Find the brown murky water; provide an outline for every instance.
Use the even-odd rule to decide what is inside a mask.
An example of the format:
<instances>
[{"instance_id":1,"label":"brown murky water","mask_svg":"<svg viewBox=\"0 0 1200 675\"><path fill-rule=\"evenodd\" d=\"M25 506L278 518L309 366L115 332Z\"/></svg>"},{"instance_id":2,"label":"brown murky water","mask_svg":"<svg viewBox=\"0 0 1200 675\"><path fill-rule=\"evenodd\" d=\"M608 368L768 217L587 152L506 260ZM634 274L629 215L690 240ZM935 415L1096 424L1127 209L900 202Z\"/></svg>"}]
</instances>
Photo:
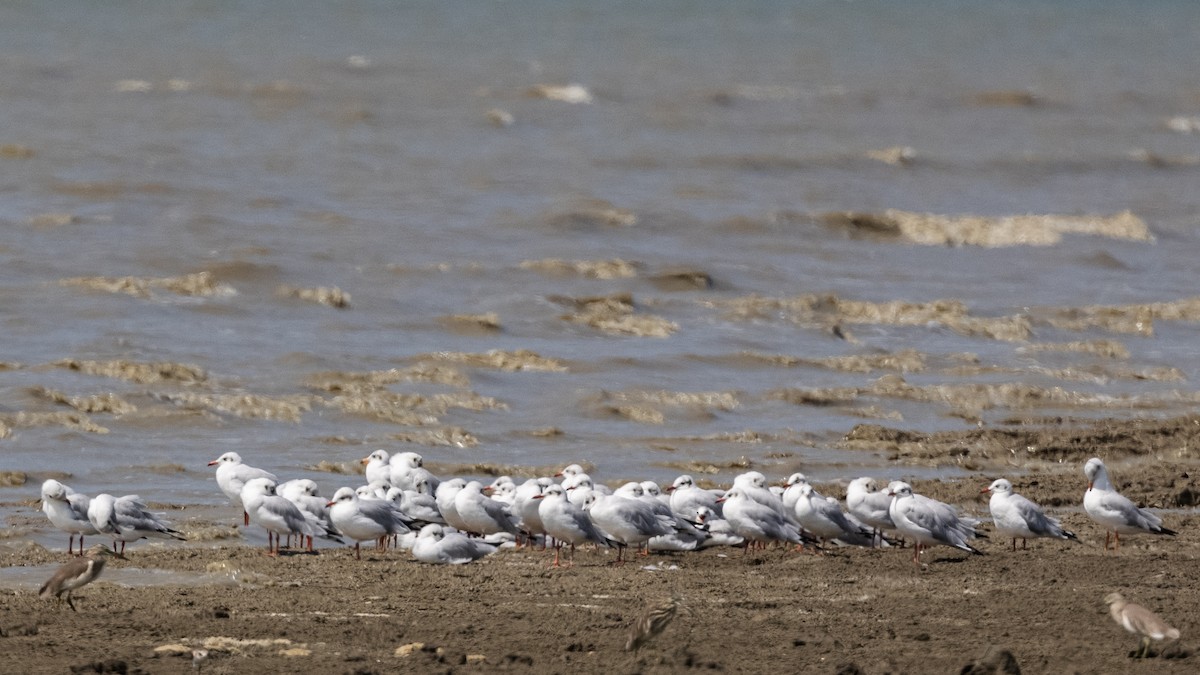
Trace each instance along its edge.
<instances>
[{"instance_id":1,"label":"brown murky water","mask_svg":"<svg viewBox=\"0 0 1200 675\"><path fill-rule=\"evenodd\" d=\"M547 3L537 10L310 4L281 16L268 2L232 9L201 3L146 12L68 1L0 9L4 108L0 112L0 304L6 344L0 358L0 509L18 540L55 538L34 510L39 482L53 475L84 492L136 493L163 507L224 508L205 463L228 449L284 477L312 476L331 494L375 447L419 451L438 472L530 474L581 460L605 481L634 476L666 481L687 470L719 485L749 466L775 477L798 468L822 480L871 471L920 476L961 476L958 460L901 462L886 442L867 443L859 425L933 433L1010 427L1030 420L1169 417L1197 409L1199 148L1191 5L1169 5L1149 24L1135 6L938 9L935 3L753 4L750 8L667 4L609 12L581 3Z\"/></svg>"}]
</instances>

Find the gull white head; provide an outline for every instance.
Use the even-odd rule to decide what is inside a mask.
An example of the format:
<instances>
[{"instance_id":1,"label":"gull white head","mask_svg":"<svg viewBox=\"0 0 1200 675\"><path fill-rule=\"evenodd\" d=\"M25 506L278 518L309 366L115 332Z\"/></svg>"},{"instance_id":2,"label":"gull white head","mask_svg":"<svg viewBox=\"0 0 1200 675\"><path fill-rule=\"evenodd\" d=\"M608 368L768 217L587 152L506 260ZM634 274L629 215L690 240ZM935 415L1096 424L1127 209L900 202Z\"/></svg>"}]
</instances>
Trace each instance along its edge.
<instances>
[{"instance_id":1,"label":"gull white head","mask_svg":"<svg viewBox=\"0 0 1200 675\"><path fill-rule=\"evenodd\" d=\"M423 458L420 454L413 452L402 452L391 456L389 461L392 466L407 469L413 469L423 467Z\"/></svg>"},{"instance_id":2,"label":"gull white head","mask_svg":"<svg viewBox=\"0 0 1200 675\"><path fill-rule=\"evenodd\" d=\"M363 464L373 460L384 462L389 462L390 456L386 450L381 449L377 449L362 460Z\"/></svg>"},{"instance_id":3,"label":"gull white head","mask_svg":"<svg viewBox=\"0 0 1200 675\"><path fill-rule=\"evenodd\" d=\"M747 498L746 494L740 488L736 486L725 492L724 495L716 500L717 503L723 503Z\"/></svg>"},{"instance_id":4,"label":"gull white head","mask_svg":"<svg viewBox=\"0 0 1200 675\"><path fill-rule=\"evenodd\" d=\"M739 475L734 479L733 486L743 486L743 485L761 488L766 488L767 484L766 478L761 472L755 471L751 471Z\"/></svg>"},{"instance_id":5,"label":"gull white head","mask_svg":"<svg viewBox=\"0 0 1200 675\"><path fill-rule=\"evenodd\" d=\"M588 474L584 473L578 473L565 476L562 484L565 489L570 490L583 487L594 488L594 483Z\"/></svg>"},{"instance_id":6,"label":"gull white head","mask_svg":"<svg viewBox=\"0 0 1200 675\"><path fill-rule=\"evenodd\" d=\"M614 491L614 494L630 498L640 498L644 496L644 491L641 485L635 482L627 482Z\"/></svg>"},{"instance_id":7,"label":"gull white head","mask_svg":"<svg viewBox=\"0 0 1200 675\"><path fill-rule=\"evenodd\" d=\"M888 495L895 497L902 497L913 496L912 486L902 481L892 481L888 487Z\"/></svg>"},{"instance_id":8,"label":"gull white head","mask_svg":"<svg viewBox=\"0 0 1200 675\"><path fill-rule=\"evenodd\" d=\"M41 493L43 499L51 499L60 501L65 500L71 492L70 488L58 481L53 479L48 479L42 484Z\"/></svg>"},{"instance_id":9,"label":"gull white head","mask_svg":"<svg viewBox=\"0 0 1200 675\"><path fill-rule=\"evenodd\" d=\"M238 453L230 451L223 454L215 460L209 462L208 466L229 464L234 465L242 464L243 460Z\"/></svg>"},{"instance_id":10,"label":"gull white head","mask_svg":"<svg viewBox=\"0 0 1200 675\"><path fill-rule=\"evenodd\" d=\"M1089 489L1096 487L1106 490L1111 488L1107 474L1106 468L1101 459L1094 457L1087 461L1084 468L1084 472L1089 481Z\"/></svg>"},{"instance_id":11,"label":"gull white head","mask_svg":"<svg viewBox=\"0 0 1200 675\"><path fill-rule=\"evenodd\" d=\"M421 528L417 538L428 539L433 539L438 540L444 538L445 534L443 527L438 524L428 524Z\"/></svg>"},{"instance_id":12,"label":"gull white head","mask_svg":"<svg viewBox=\"0 0 1200 675\"><path fill-rule=\"evenodd\" d=\"M785 482L785 486L790 487L799 484L807 484L808 482L806 476L802 473L797 472L790 475Z\"/></svg>"},{"instance_id":13,"label":"gull white head","mask_svg":"<svg viewBox=\"0 0 1200 675\"><path fill-rule=\"evenodd\" d=\"M358 495L354 489L349 487L342 487L337 490L327 505L331 507L339 503L344 503L356 501L358 499Z\"/></svg>"},{"instance_id":14,"label":"gull white head","mask_svg":"<svg viewBox=\"0 0 1200 675\"><path fill-rule=\"evenodd\" d=\"M672 491L681 489L690 488L695 486L692 476L684 474L686 475L681 475L675 479L673 483L666 491Z\"/></svg>"},{"instance_id":15,"label":"gull white head","mask_svg":"<svg viewBox=\"0 0 1200 675\"><path fill-rule=\"evenodd\" d=\"M1011 482L1006 479L997 479L989 486L982 489L981 492L985 493L1004 494L1012 493L1013 489Z\"/></svg>"},{"instance_id":16,"label":"gull white head","mask_svg":"<svg viewBox=\"0 0 1200 675\"><path fill-rule=\"evenodd\" d=\"M259 477L246 482L242 489L243 494L276 495L276 483L267 478Z\"/></svg>"},{"instance_id":17,"label":"gull white head","mask_svg":"<svg viewBox=\"0 0 1200 675\"><path fill-rule=\"evenodd\" d=\"M544 489L541 493L533 496L532 499L547 499L552 498L565 500L566 496L565 490L558 484L551 484Z\"/></svg>"},{"instance_id":18,"label":"gull white head","mask_svg":"<svg viewBox=\"0 0 1200 675\"><path fill-rule=\"evenodd\" d=\"M578 464L570 464L554 475L557 477L573 477L582 474L586 474L582 466Z\"/></svg>"}]
</instances>

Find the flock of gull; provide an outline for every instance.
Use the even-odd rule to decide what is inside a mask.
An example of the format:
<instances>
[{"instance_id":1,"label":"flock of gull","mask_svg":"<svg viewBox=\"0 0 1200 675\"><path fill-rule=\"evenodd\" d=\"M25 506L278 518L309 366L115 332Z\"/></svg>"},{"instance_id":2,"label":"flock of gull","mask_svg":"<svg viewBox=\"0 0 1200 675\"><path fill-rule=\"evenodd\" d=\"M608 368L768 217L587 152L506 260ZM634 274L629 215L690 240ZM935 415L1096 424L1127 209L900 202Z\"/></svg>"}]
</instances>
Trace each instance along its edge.
<instances>
[{"instance_id":1,"label":"flock of gull","mask_svg":"<svg viewBox=\"0 0 1200 675\"><path fill-rule=\"evenodd\" d=\"M763 547L772 544L820 547L830 545L885 547L911 541L914 564L926 547L943 545L982 556L972 541L983 536L979 520L960 513L955 507L914 492L910 484L894 480L882 491L871 477L850 481L844 501L819 494L802 473L794 473L781 485L770 485L763 474L754 470L737 476L728 490L703 489L685 474L663 490L652 481L626 483L615 489L595 481L576 463L551 476L532 478L518 484L507 476L487 484L462 478L440 479L425 468L418 453L377 450L363 460L366 485L340 488L328 500L320 495L317 483L306 478L280 482L271 472L245 464L235 451L209 462L221 490L243 514L243 523L267 530L269 555L278 555L285 537L312 551L314 538L353 543L357 559L362 541L408 549L417 561L460 565L477 560L504 546L539 543L555 547L553 566L561 566L562 548L569 548L571 565L577 545L617 548L615 563L625 562L628 547L648 551L686 551L715 546ZM42 485L42 509L55 527L70 534L69 552L77 535L81 557L62 567L41 589L42 596L69 597L71 591L97 578L108 555L123 554L126 543L145 538L185 539L135 495L88 497L51 478ZM1106 531L1105 550L1123 534L1176 535L1155 515L1115 491L1102 460L1092 457L1083 468L1089 484L1082 501L1085 512ZM1001 478L984 488L996 533L1013 541L1034 538L1077 539L1037 504L1013 491L1011 481ZM1146 655L1150 639L1177 639L1180 633L1149 611L1112 593L1105 599L1116 622L1143 638L1140 654ZM109 535L114 549L98 544L82 556L85 535Z\"/></svg>"},{"instance_id":2,"label":"flock of gull","mask_svg":"<svg viewBox=\"0 0 1200 675\"><path fill-rule=\"evenodd\" d=\"M728 490L705 490L684 474L663 490L652 481L626 483L615 489L595 481L576 463L553 475L520 482L502 476L488 485L462 478L440 479L425 468L418 453L376 451L364 459L366 485L339 488L329 499L321 496L317 484L308 478L280 482L271 472L245 464L237 452L227 452L211 462L219 488L243 514L243 524L259 526L267 532L269 553L277 556L285 536L312 551L314 538L353 543L358 558L362 541L410 549L417 560L433 563L469 563L493 552L500 546L536 542L555 547L554 566L560 566L562 549L587 544L617 548L616 563L625 561L628 547L648 551L685 551L717 546L809 545L888 546L910 540L914 563L926 547L945 545L973 554L983 554L971 542L983 536L979 520L960 513L955 507L914 492L908 483L894 480L881 491L871 477L850 481L844 501L822 495L798 472L776 487L755 470L737 476ZM135 495L116 497L105 493L90 498L51 478L42 485L42 508L53 525L70 534L69 551L78 535L81 555L84 535L109 535L122 554L126 543L147 537L185 539ZM1082 503L1087 514L1106 530L1105 550L1113 538L1119 549L1121 534L1175 535L1159 517L1114 491L1102 460L1093 457L1083 468L1089 484ZM1000 478L985 488L996 533L1013 540L1043 537L1070 540L1077 538L1038 505L1013 491L1011 482Z\"/></svg>"}]
</instances>

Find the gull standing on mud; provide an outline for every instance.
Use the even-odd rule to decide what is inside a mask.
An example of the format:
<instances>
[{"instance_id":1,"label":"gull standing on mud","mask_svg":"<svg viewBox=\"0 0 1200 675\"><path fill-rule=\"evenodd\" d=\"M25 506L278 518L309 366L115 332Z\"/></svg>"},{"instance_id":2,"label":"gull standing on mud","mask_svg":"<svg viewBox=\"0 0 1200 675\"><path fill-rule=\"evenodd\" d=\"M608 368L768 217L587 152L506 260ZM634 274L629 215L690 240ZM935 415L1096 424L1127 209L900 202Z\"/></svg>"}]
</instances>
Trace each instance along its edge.
<instances>
[{"instance_id":1,"label":"gull standing on mud","mask_svg":"<svg viewBox=\"0 0 1200 675\"><path fill-rule=\"evenodd\" d=\"M215 460L209 462L208 466L217 466L215 477L219 487L232 503L243 510L244 525L250 525L249 515L242 503L241 493L246 482L256 478L266 478L274 483L278 480L276 476L264 470L244 464L239 454L231 451L223 454Z\"/></svg>"},{"instance_id":2,"label":"gull standing on mud","mask_svg":"<svg viewBox=\"0 0 1200 675\"><path fill-rule=\"evenodd\" d=\"M266 478L260 477L246 481L241 496L241 502L251 522L267 530L269 555L278 556L283 535L321 536L339 541L336 534L325 528L312 515L307 515L290 501L276 494L276 483Z\"/></svg>"},{"instance_id":3,"label":"gull standing on mud","mask_svg":"<svg viewBox=\"0 0 1200 675\"><path fill-rule=\"evenodd\" d=\"M1109 606L1110 614L1115 621L1129 632L1141 636L1140 648L1134 653L1134 658L1148 657L1151 640L1160 641L1165 639L1178 640L1181 634L1177 628L1172 627L1151 611L1143 606L1127 602L1120 593L1113 592L1107 595L1104 600Z\"/></svg>"},{"instance_id":4,"label":"gull standing on mud","mask_svg":"<svg viewBox=\"0 0 1200 675\"><path fill-rule=\"evenodd\" d=\"M80 541L79 554L83 556L83 541L84 535L98 534L97 529L88 518L89 498L54 479L47 479L41 487L42 509L52 524L57 528L70 534L68 552L74 553L74 539L77 534Z\"/></svg>"},{"instance_id":5,"label":"gull standing on mud","mask_svg":"<svg viewBox=\"0 0 1200 675\"><path fill-rule=\"evenodd\" d=\"M293 479L277 486L276 493L296 505L301 511L314 517L326 530L335 529L330 518L328 504L328 499L320 497L319 486L312 479ZM310 550L312 549L311 536L307 543Z\"/></svg>"},{"instance_id":6,"label":"gull standing on mud","mask_svg":"<svg viewBox=\"0 0 1200 675\"><path fill-rule=\"evenodd\" d=\"M356 559L361 559L360 546L362 541L376 540L378 548L382 548L386 537L396 534L408 533L409 529L403 520L402 516L390 500L361 499L353 488L343 487L336 491L331 501L327 502L331 523L340 533L354 541Z\"/></svg>"},{"instance_id":7,"label":"gull standing on mud","mask_svg":"<svg viewBox=\"0 0 1200 675\"><path fill-rule=\"evenodd\" d=\"M735 487L717 501L723 505L722 514L734 533L743 538L744 551L748 551L750 543L767 543L777 541L798 544L803 544L799 527L776 510L753 499L740 487Z\"/></svg>"},{"instance_id":8,"label":"gull standing on mud","mask_svg":"<svg viewBox=\"0 0 1200 675\"><path fill-rule=\"evenodd\" d=\"M461 531L467 531L467 525L459 515L456 509L456 495L468 484L465 479L457 477L442 482L436 487L434 493L437 506L446 524Z\"/></svg>"},{"instance_id":9,"label":"gull standing on mud","mask_svg":"<svg viewBox=\"0 0 1200 675\"><path fill-rule=\"evenodd\" d=\"M181 533L171 528L153 514L137 495L128 495L118 498L106 493L102 493L91 500L88 510L88 518L98 532L111 535L114 542L121 542L119 554L124 554L126 543L149 537L187 541Z\"/></svg>"},{"instance_id":10,"label":"gull standing on mud","mask_svg":"<svg viewBox=\"0 0 1200 675\"><path fill-rule=\"evenodd\" d=\"M1084 509L1093 520L1105 528L1105 551L1109 549L1110 534L1115 536L1115 551L1120 549L1120 533L1131 534L1150 533L1164 535L1177 535L1175 531L1162 527L1162 519L1149 511L1138 507L1130 500L1114 490L1108 477L1106 468L1100 458L1090 458L1084 468L1084 472L1090 482L1083 501Z\"/></svg>"},{"instance_id":11,"label":"gull standing on mud","mask_svg":"<svg viewBox=\"0 0 1200 675\"><path fill-rule=\"evenodd\" d=\"M1063 529L1059 521L1045 514L1040 506L1021 495L1014 492L1011 482L1005 479L997 479L989 486L982 489L983 493L991 493L989 507L997 533L1012 538L1012 550L1016 551L1016 538L1022 538L1022 549L1025 550L1027 538L1043 537L1070 540L1077 540L1076 535Z\"/></svg>"},{"instance_id":12,"label":"gull standing on mud","mask_svg":"<svg viewBox=\"0 0 1200 675\"><path fill-rule=\"evenodd\" d=\"M883 532L895 531L895 525L890 515L890 510L892 499L886 492L878 491L876 483L871 477L860 477L851 481L847 487L846 502L849 513L865 524L875 529L880 545L883 541Z\"/></svg>"},{"instance_id":13,"label":"gull standing on mud","mask_svg":"<svg viewBox=\"0 0 1200 675\"><path fill-rule=\"evenodd\" d=\"M656 508L643 500L615 495L601 495L593 491L587 497L583 506L594 524L605 536L617 543L618 551L617 563L623 563L625 549L629 546L641 546L654 537L669 534L675 531L674 518L656 513Z\"/></svg>"},{"instance_id":14,"label":"gull standing on mud","mask_svg":"<svg viewBox=\"0 0 1200 675\"><path fill-rule=\"evenodd\" d=\"M516 488L512 510L518 519L520 528L528 535L528 542L531 546L535 539L546 536L545 528L540 516L541 501L537 498L549 487L555 483L548 477L530 478Z\"/></svg>"},{"instance_id":15,"label":"gull standing on mud","mask_svg":"<svg viewBox=\"0 0 1200 675\"><path fill-rule=\"evenodd\" d=\"M555 556L552 566L559 567L561 549L564 544L569 544L571 548L570 565L574 563L574 553L576 545L592 542L598 544L608 545L612 543L599 531L587 513L579 506L569 501L561 485L551 484L541 494L531 497L538 505L539 517L547 535L554 539Z\"/></svg>"},{"instance_id":16,"label":"gull standing on mud","mask_svg":"<svg viewBox=\"0 0 1200 675\"><path fill-rule=\"evenodd\" d=\"M414 521L429 524L446 524L428 481L424 479L417 482L415 490L402 490L398 503L400 509L403 513ZM393 490L400 490L394 486Z\"/></svg>"},{"instance_id":17,"label":"gull standing on mud","mask_svg":"<svg viewBox=\"0 0 1200 675\"><path fill-rule=\"evenodd\" d=\"M901 534L914 540L913 562L918 563L921 550L926 547L939 544L946 545L977 555L984 554L967 542L971 539L984 536L973 528L979 523L973 519L961 517L952 506L913 492L910 485L901 481L894 481L888 485L888 493L893 499L889 514Z\"/></svg>"},{"instance_id":18,"label":"gull standing on mud","mask_svg":"<svg viewBox=\"0 0 1200 675\"><path fill-rule=\"evenodd\" d=\"M687 515L695 513L700 507L705 507L720 516L721 506L718 502L720 495L696 486L691 475L684 474L676 478L671 486L667 488L670 498L669 502L673 513Z\"/></svg>"},{"instance_id":19,"label":"gull standing on mud","mask_svg":"<svg viewBox=\"0 0 1200 675\"><path fill-rule=\"evenodd\" d=\"M512 513L509 505L483 494L483 485L477 481L470 481L462 489L457 492L454 498L454 507L464 526L458 529L483 536L505 532L515 536L521 534L516 518Z\"/></svg>"},{"instance_id":20,"label":"gull standing on mud","mask_svg":"<svg viewBox=\"0 0 1200 675\"><path fill-rule=\"evenodd\" d=\"M824 540L835 540L843 544L871 548L875 542L871 529L855 523L841 510L837 501L821 496L815 492L811 484L803 483L796 486L797 496L794 506L796 517L801 526L810 533Z\"/></svg>"}]
</instances>

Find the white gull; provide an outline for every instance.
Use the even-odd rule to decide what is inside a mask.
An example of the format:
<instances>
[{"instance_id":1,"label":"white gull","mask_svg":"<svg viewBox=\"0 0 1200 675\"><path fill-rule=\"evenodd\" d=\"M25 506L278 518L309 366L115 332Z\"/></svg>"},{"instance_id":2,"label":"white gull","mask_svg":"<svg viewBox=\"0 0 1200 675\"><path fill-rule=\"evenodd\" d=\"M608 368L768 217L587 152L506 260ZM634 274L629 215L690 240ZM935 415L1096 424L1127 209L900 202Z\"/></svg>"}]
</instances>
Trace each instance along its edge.
<instances>
[{"instance_id":1,"label":"white gull","mask_svg":"<svg viewBox=\"0 0 1200 675\"><path fill-rule=\"evenodd\" d=\"M983 488L981 492L990 493L989 507L996 530L1001 535L1012 538L1012 550L1016 551L1016 538L1022 538L1022 549L1026 548L1026 539L1040 537L1076 540L1076 535L1063 529L1059 521L1045 514L1040 506L1023 496L1014 492L1011 482L1006 479L997 479L987 487Z\"/></svg>"},{"instance_id":2,"label":"white gull","mask_svg":"<svg viewBox=\"0 0 1200 675\"><path fill-rule=\"evenodd\" d=\"M1163 527L1161 518L1147 510L1139 507L1130 500L1114 490L1108 476L1106 468L1100 458L1090 458L1085 466L1084 472L1090 482L1083 501L1084 509L1093 520L1105 528L1105 550L1108 550L1110 534L1115 535L1115 549L1119 551L1120 543L1119 535L1149 533L1164 535L1176 535L1177 532Z\"/></svg>"}]
</instances>

